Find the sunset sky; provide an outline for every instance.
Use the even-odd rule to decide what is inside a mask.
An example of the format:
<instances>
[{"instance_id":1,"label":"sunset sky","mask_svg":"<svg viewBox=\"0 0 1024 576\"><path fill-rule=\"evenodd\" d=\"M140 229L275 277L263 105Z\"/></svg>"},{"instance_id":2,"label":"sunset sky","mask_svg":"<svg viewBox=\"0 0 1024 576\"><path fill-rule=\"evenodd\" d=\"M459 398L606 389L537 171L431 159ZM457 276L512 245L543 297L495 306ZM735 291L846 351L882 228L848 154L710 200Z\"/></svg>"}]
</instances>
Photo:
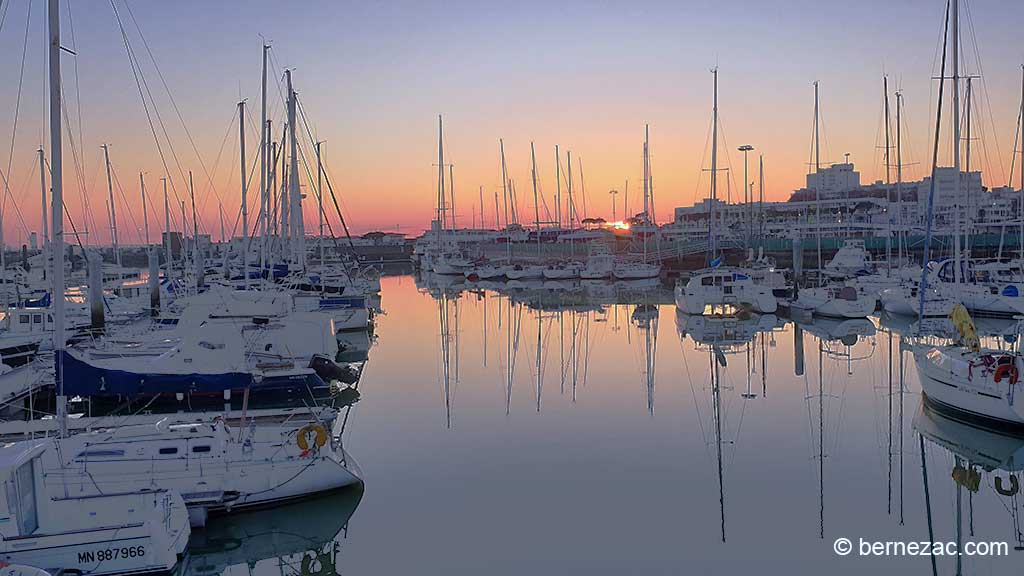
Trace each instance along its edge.
<instances>
[{"instance_id":1,"label":"sunset sky","mask_svg":"<svg viewBox=\"0 0 1024 576\"><path fill-rule=\"evenodd\" d=\"M239 2L114 0L146 85L157 103L152 112L178 197L188 198L181 173L194 172L201 229L219 239L218 205L223 204L229 231L236 220L240 195L237 101L247 98L247 151L251 166L257 150L261 35L273 44L273 82L289 67L316 137L324 141L325 162L345 215L356 233L380 229L418 233L430 223L436 195L437 115L446 121L446 161L453 162L459 223L472 224L482 185L486 222L493 225L493 193L501 187L498 140L503 137L511 176L515 179L522 213L534 214L529 174L530 141L536 144L541 191L550 203L555 192L554 145L583 159L588 215L611 217L609 189L623 190L629 178L631 209L639 210L644 124L649 122L657 218L666 221L674 208L706 196L713 65L720 69L721 163L730 167L733 199L742 195L742 144L754 145L750 178L755 178L756 154L764 153L766 198L780 201L803 182L810 156L814 80L821 81L824 161L841 161L848 152L866 181L882 179L882 74L905 93L905 178L920 178L928 163L944 3L940 0L861 1L761 0L649 2L526 2L518 4L475 2ZM154 240L164 225L160 181L164 171L110 2L63 2L63 43L78 55L63 55L66 106L81 168L77 171L65 130L65 192L71 216L80 229L88 220L92 244L109 242L101 143L109 142L113 169L124 195L114 192L122 244L141 242L140 169L160 205L151 209L150 224ZM37 149L45 141L45 1L4 2L0 42L2 62L0 141L0 167L11 183L3 217L6 243L22 243L30 230L41 229ZM967 73L976 74L975 153L988 186L1007 184L1020 96L1024 3L1014 0L962 1L963 61ZM278 133L283 115L282 93L272 86L271 112ZM27 45L16 134L13 129L23 49ZM316 212L311 188L306 207L307 231L315 230ZM249 186L254 220L258 184ZM944 157L949 159L949 124L945 124ZM156 113L161 117L172 146L167 146ZM83 207L83 192L92 206L88 216ZM184 129L192 135L202 165Z\"/></svg>"}]
</instances>

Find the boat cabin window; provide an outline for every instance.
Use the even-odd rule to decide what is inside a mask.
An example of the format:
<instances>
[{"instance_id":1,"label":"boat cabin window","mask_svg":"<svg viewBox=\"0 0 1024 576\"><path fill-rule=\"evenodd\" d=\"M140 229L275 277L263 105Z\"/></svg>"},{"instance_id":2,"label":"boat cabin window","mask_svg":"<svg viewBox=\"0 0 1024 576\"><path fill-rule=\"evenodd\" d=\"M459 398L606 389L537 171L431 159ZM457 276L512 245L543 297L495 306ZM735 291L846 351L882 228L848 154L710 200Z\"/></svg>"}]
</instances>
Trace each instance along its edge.
<instances>
[{"instance_id":1,"label":"boat cabin window","mask_svg":"<svg viewBox=\"0 0 1024 576\"><path fill-rule=\"evenodd\" d=\"M25 314L21 315L20 316L19 322L22 324L26 324L30 323L30 319L29 315Z\"/></svg>"},{"instance_id":2,"label":"boat cabin window","mask_svg":"<svg viewBox=\"0 0 1024 576\"><path fill-rule=\"evenodd\" d=\"M706 276L702 278L701 282L703 286L709 286L713 285L714 281L714 278L710 276Z\"/></svg>"},{"instance_id":3,"label":"boat cabin window","mask_svg":"<svg viewBox=\"0 0 1024 576\"><path fill-rule=\"evenodd\" d=\"M207 445L201 445L197 446L192 446L192 453L207 453L211 451L211 446Z\"/></svg>"},{"instance_id":4,"label":"boat cabin window","mask_svg":"<svg viewBox=\"0 0 1024 576\"><path fill-rule=\"evenodd\" d=\"M159 455L172 455L178 453L178 447L164 447L159 449Z\"/></svg>"},{"instance_id":5,"label":"boat cabin window","mask_svg":"<svg viewBox=\"0 0 1024 576\"><path fill-rule=\"evenodd\" d=\"M77 458L94 458L123 457L125 453L124 450L116 449L98 449L96 450L86 450L78 453Z\"/></svg>"},{"instance_id":6,"label":"boat cabin window","mask_svg":"<svg viewBox=\"0 0 1024 576\"><path fill-rule=\"evenodd\" d=\"M38 324L42 323L42 315L40 314L34 314L32 320L33 324Z\"/></svg>"},{"instance_id":7,"label":"boat cabin window","mask_svg":"<svg viewBox=\"0 0 1024 576\"><path fill-rule=\"evenodd\" d=\"M19 535L31 535L38 527L37 505L35 492L34 459L18 467L16 474L16 486L18 502L18 513Z\"/></svg>"}]
</instances>

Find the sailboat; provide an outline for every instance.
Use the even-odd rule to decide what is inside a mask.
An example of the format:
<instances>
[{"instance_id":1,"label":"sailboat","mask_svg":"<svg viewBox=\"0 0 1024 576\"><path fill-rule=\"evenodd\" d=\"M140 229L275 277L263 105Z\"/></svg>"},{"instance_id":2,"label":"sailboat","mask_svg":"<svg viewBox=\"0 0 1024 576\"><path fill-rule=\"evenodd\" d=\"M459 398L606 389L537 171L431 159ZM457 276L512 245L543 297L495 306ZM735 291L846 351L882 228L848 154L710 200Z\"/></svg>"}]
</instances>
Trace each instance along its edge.
<instances>
[{"instance_id":1,"label":"sailboat","mask_svg":"<svg viewBox=\"0 0 1024 576\"><path fill-rule=\"evenodd\" d=\"M658 262L648 262L648 238L652 229L656 235L656 229L652 224L652 212L651 208L652 186L651 168L649 150L649 131L645 125L645 138L643 147L644 181L643 189L644 212L635 221L634 231L642 235L643 253L642 260L619 260L615 262L612 271L613 276L619 280L635 280L656 278L660 276L661 266Z\"/></svg>"},{"instance_id":2,"label":"sailboat","mask_svg":"<svg viewBox=\"0 0 1024 576\"><path fill-rule=\"evenodd\" d=\"M675 300L677 308L689 314L703 314L708 307L729 306L736 308L750 308L759 313L772 314L777 310L778 303L771 287L755 284L750 274L745 270L722 266L722 257L717 254L717 226L714 209L717 198L718 75L718 71L716 67L712 70L714 81L710 194L711 212L708 225L709 235L709 266L703 269L693 272L685 284L677 283L675 290Z\"/></svg>"},{"instance_id":3,"label":"sailboat","mask_svg":"<svg viewBox=\"0 0 1024 576\"><path fill-rule=\"evenodd\" d=\"M912 348L925 401L938 411L976 425L1017 432L1024 432L1024 406L1016 396L1016 387L1024 362L1018 338L1012 349L1006 350L982 347L972 319L963 305L957 305L950 316L960 337L953 344L932 344L922 341ZM951 0L951 21L945 35L952 31L952 77L955 145L954 154L957 172L959 168L959 5L958 0ZM934 180L939 145L944 82L940 80L932 167L933 177L928 199L927 231L923 254L924 262L929 256L935 185ZM961 260L957 253L954 265L955 280L962 278ZM927 289L929 276L922 273L921 286ZM945 36L942 58L942 76L945 76ZM952 285L959 289L974 285L956 282Z\"/></svg>"},{"instance_id":4,"label":"sailboat","mask_svg":"<svg viewBox=\"0 0 1024 576\"><path fill-rule=\"evenodd\" d=\"M0 560L45 569L62 569L96 576L167 572L173 569L184 551L191 532L183 499L176 493L154 488L85 497L65 495L54 498L44 488L45 477L41 460L46 453L57 449L53 438L10 443L0 447L0 514L9 520L0 524ZM54 245L53 292L62 295L64 291L64 254L62 166L62 111L60 83L60 29L59 0L48 0L49 96L52 185L52 212ZM53 345L58 354L65 349L64 298L59 297L54 300ZM62 364L56 362L57 417L61 424L62 436L66 436L67 409Z\"/></svg>"},{"instance_id":5,"label":"sailboat","mask_svg":"<svg viewBox=\"0 0 1024 576\"><path fill-rule=\"evenodd\" d=\"M873 313L877 305L877 294L859 294L854 286L838 284L827 284L822 273L826 271L821 265L822 214L819 193L816 185L815 194L817 207L815 216L817 231L817 244L819 271L818 286L798 289L796 300L791 304L795 308L805 310L818 315L842 318L864 318ZM816 173L820 169L819 110L818 83L814 82L815 105L814 130L814 161Z\"/></svg>"}]
</instances>

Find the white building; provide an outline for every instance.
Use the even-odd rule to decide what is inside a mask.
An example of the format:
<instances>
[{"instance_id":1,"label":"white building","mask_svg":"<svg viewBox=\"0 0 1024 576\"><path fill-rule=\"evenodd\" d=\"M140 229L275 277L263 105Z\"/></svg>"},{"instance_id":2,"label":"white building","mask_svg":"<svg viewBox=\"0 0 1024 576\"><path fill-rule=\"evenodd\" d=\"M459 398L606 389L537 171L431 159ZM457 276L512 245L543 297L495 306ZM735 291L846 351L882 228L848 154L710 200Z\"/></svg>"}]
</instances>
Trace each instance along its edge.
<instances>
[{"instance_id":1,"label":"white building","mask_svg":"<svg viewBox=\"0 0 1024 576\"><path fill-rule=\"evenodd\" d=\"M854 163L838 163L821 169L814 173L808 174L806 178L806 189L812 191L816 191L822 199L835 198L860 187L860 173L854 170Z\"/></svg>"}]
</instances>

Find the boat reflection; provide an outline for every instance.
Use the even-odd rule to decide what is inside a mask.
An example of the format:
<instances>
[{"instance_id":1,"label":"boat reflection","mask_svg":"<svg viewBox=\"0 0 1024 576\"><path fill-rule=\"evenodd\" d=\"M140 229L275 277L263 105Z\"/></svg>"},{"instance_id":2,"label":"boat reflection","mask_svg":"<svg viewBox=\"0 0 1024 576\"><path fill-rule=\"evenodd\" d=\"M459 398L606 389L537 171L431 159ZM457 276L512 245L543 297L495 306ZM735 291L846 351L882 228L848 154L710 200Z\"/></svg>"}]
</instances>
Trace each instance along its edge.
<instances>
[{"instance_id":1,"label":"boat reflection","mask_svg":"<svg viewBox=\"0 0 1024 576\"><path fill-rule=\"evenodd\" d=\"M1020 529L1020 474L1024 467L1024 437L983 429L949 417L931 408L925 399L913 420L913 427L920 435L922 463L927 467L925 441L942 448L953 457L953 466L950 477L955 487L955 529L957 542L962 546L965 514L971 537L975 531L974 498L978 495L986 494L997 499L1008 514L1012 529L1008 539L1014 543L1015 550L1024 550L1024 537ZM932 505L926 474L925 495L930 520ZM964 490L967 496L966 511L964 504ZM960 559L957 557L958 569L960 573Z\"/></svg>"},{"instance_id":2,"label":"boat reflection","mask_svg":"<svg viewBox=\"0 0 1024 576\"><path fill-rule=\"evenodd\" d=\"M359 504L363 494L363 487L359 484L328 495L281 507L212 519L203 530L193 531L188 548L188 555L179 566L176 576L212 576L236 574L250 574L254 576L297 576L301 575L334 576L340 573L341 542L346 536L348 523Z\"/></svg>"}]
</instances>

